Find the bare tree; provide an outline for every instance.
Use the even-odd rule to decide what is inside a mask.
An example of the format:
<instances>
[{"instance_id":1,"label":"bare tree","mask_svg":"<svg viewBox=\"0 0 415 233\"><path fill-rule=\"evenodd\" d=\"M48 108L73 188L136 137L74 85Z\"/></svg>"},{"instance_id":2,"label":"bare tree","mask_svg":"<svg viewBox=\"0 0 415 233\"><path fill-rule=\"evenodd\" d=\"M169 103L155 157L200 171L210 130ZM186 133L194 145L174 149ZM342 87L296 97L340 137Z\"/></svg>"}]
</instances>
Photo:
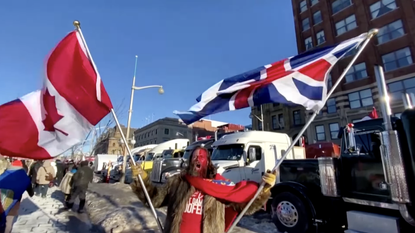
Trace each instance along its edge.
<instances>
[{"instance_id":1,"label":"bare tree","mask_svg":"<svg viewBox=\"0 0 415 233\"><path fill-rule=\"evenodd\" d=\"M94 145L90 145L94 147L93 148L90 155L94 155L98 153L102 153L104 151L108 148L108 144L109 138L113 136L115 132L115 120L112 115L113 114L109 114L108 116L101 121L106 123L104 127L99 127L96 136L96 141ZM119 121L123 119L127 116L127 112L125 102L125 98L123 98L116 108L114 108L116 114Z\"/></svg>"}]
</instances>

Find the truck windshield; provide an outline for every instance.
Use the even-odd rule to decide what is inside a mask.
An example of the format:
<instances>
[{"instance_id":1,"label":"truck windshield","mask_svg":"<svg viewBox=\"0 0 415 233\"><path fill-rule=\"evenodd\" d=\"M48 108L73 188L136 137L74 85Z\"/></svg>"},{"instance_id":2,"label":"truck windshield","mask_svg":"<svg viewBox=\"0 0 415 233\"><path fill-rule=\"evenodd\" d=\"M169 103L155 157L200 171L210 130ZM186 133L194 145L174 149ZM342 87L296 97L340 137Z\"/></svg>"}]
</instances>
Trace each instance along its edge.
<instances>
[{"instance_id":1,"label":"truck windshield","mask_svg":"<svg viewBox=\"0 0 415 233\"><path fill-rule=\"evenodd\" d=\"M162 157L165 158L172 158L172 157L174 150L164 150L162 154Z\"/></svg>"},{"instance_id":2,"label":"truck windshield","mask_svg":"<svg viewBox=\"0 0 415 233\"><path fill-rule=\"evenodd\" d=\"M192 150L187 150L184 152L183 159L188 160L190 157Z\"/></svg>"},{"instance_id":3,"label":"truck windshield","mask_svg":"<svg viewBox=\"0 0 415 233\"><path fill-rule=\"evenodd\" d=\"M346 147L342 149L346 153L360 155L370 155L376 157L380 157L380 145L381 147L380 135L372 131L372 132L365 133L363 132L355 133L354 137L355 141L355 145L353 149L353 146L349 139L349 135L348 134L345 138L346 141L345 146Z\"/></svg>"},{"instance_id":4,"label":"truck windshield","mask_svg":"<svg viewBox=\"0 0 415 233\"><path fill-rule=\"evenodd\" d=\"M153 158L155 154L156 153L148 153L145 158L145 161L151 161Z\"/></svg>"},{"instance_id":5,"label":"truck windshield","mask_svg":"<svg viewBox=\"0 0 415 233\"><path fill-rule=\"evenodd\" d=\"M212 160L240 160L244 152L244 144L232 144L230 145L222 145L217 147L213 152L212 156Z\"/></svg>"}]
</instances>

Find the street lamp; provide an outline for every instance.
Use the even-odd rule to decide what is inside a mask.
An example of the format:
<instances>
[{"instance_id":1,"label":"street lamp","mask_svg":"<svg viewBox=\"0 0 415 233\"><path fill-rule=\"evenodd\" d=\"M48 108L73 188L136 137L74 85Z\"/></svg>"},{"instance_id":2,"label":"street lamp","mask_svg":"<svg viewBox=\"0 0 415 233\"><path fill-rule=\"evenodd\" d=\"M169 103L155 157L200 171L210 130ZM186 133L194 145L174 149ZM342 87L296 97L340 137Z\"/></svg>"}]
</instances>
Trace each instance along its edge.
<instances>
[{"instance_id":1,"label":"street lamp","mask_svg":"<svg viewBox=\"0 0 415 233\"><path fill-rule=\"evenodd\" d=\"M164 91L163 86L159 85L152 85L140 87L135 86L137 63L138 56L136 54L135 59L135 64L133 80L131 89L130 108L129 106L128 117L127 125L126 140L127 142L131 142L133 141L129 141L130 133L130 129L132 113L133 104L134 92L136 90L141 90L151 88L158 88L158 93L163 95ZM126 165L126 151L124 150L123 156L123 160L122 175L120 181L122 183L124 183L125 179ZM135 144L135 140L134 139L134 143L133 146ZM129 145L124 145L127 146Z\"/></svg>"},{"instance_id":2,"label":"street lamp","mask_svg":"<svg viewBox=\"0 0 415 233\"><path fill-rule=\"evenodd\" d=\"M263 121L264 119L263 114L262 105L260 105L261 117L256 116L256 115L251 112L249 116L250 120L251 119L254 117L258 119L258 121L262 122L261 123L261 127L263 132L264 130L264 121Z\"/></svg>"}]
</instances>

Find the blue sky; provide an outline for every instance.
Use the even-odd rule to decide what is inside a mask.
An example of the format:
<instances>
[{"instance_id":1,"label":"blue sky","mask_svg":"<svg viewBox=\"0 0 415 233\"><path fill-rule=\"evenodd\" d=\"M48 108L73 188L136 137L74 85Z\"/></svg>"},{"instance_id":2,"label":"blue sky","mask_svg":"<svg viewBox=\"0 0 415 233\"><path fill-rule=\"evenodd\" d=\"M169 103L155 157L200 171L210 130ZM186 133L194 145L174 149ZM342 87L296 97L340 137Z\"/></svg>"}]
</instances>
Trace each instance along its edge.
<instances>
[{"instance_id":1,"label":"blue sky","mask_svg":"<svg viewBox=\"0 0 415 233\"><path fill-rule=\"evenodd\" d=\"M80 20L83 32L94 59L114 106L123 105L120 122L126 125L135 55L138 55L137 86L152 85L163 85L166 93L160 96L155 88L135 92L132 123L132 127L140 127L146 124L145 118L149 116L155 120L164 117L177 117L171 112L187 110L196 102L196 98L206 89L220 80L281 59L297 54L295 35L291 4L290 0L228 0L224 1L166 0L141 1L137 0L111 1L107 0L69 1L28 1L12 0L0 2L0 18L2 32L0 38L0 104L4 103L24 95L41 87L46 57L58 42L73 29L72 20ZM210 119L245 125L250 124L249 109L212 115Z\"/></svg>"}]
</instances>

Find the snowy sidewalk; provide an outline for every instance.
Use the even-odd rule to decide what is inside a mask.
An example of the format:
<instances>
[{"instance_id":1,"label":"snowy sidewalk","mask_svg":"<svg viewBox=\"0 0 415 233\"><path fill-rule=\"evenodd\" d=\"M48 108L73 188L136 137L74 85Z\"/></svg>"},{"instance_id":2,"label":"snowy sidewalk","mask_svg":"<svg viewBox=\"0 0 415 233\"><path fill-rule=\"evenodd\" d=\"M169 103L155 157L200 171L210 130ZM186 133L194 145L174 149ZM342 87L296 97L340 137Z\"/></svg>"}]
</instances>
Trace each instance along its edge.
<instances>
[{"instance_id":1,"label":"snowy sidewalk","mask_svg":"<svg viewBox=\"0 0 415 233\"><path fill-rule=\"evenodd\" d=\"M79 214L75 211L65 211L63 203L64 195L57 187L53 187L48 190L48 194L45 199L35 196L31 198L26 193L23 195L19 211L19 215L13 226L12 233L30 233L34 232L45 233L83 233L90 232L91 226L86 214ZM78 206L76 204L72 210L77 210Z\"/></svg>"}]
</instances>

